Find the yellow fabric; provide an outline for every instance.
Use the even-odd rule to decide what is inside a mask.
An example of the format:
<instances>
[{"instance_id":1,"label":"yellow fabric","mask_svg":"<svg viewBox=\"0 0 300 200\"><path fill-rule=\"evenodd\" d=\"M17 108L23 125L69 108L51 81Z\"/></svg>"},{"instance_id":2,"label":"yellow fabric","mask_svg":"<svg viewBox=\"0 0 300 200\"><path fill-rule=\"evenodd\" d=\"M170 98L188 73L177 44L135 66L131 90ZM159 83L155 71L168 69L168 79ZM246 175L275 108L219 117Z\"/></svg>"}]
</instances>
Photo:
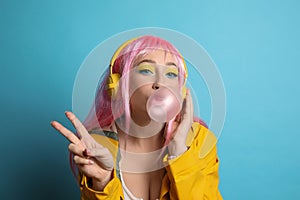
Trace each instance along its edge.
<instances>
[{"instance_id":1,"label":"yellow fabric","mask_svg":"<svg viewBox=\"0 0 300 200\"><path fill-rule=\"evenodd\" d=\"M216 139L212 132L198 123L194 123L188 136L186 142L187 146L189 147L187 151L180 156L172 160L167 160L167 154L164 158L166 173L163 179L160 195L160 200L173 200L177 199L182 200L223 200L218 189L219 178L218 175L218 170L219 162L217 156ZM81 200L101 200L106 199L115 200L124 199L122 185L114 170L113 178L102 191L95 191L89 187L87 177L83 176L82 175L80 185L81 193ZM113 143L108 144L110 150L116 160L118 143L114 139L110 139ZM103 141L107 141L104 136L97 135L93 137L104 146ZM117 145L113 149L111 144L112 144Z\"/></svg>"}]
</instances>

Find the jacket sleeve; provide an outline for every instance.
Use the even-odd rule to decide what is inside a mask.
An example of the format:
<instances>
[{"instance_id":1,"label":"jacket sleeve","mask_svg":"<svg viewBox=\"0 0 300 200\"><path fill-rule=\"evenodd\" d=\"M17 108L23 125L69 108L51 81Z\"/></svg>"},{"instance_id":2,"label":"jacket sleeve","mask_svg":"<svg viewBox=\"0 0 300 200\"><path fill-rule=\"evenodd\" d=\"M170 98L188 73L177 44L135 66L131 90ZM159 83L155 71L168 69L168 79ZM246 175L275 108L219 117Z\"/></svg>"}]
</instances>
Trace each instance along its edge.
<instances>
[{"instance_id":1,"label":"jacket sleeve","mask_svg":"<svg viewBox=\"0 0 300 200\"><path fill-rule=\"evenodd\" d=\"M167 175L169 184L169 193L170 199L180 199L215 200L221 200L222 198L218 189L218 185L219 181L218 172L219 161L217 156L216 139L214 135L206 128L198 124L194 123L192 129L189 134L190 140L188 136L187 141L189 148L187 151L177 158L170 160L164 159L166 166Z\"/></svg>"},{"instance_id":2,"label":"jacket sleeve","mask_svg":"<svg viewBox=\"0 0 300 200\"><path fill-rule=\"evenodd\" d=\"M116 173L114 169L113 177L111 181L107 184L103 190L104 191L99 191L93 190L90 182L86 176L84 175L81 176L80 186L81 194L81 200L110 200L115 199L117 200L124 199L122 187L122 185L119 179L116 175Z\"/></svg>"}]
</instances>

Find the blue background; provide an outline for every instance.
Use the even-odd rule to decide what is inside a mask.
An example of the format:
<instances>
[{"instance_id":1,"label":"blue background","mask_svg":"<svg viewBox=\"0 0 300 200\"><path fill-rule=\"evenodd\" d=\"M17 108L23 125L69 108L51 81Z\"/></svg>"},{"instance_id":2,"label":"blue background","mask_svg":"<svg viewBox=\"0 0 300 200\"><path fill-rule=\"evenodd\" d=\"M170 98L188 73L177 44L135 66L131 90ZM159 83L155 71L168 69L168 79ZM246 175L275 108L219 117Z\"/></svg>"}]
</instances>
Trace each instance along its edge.
<instances>
[{"instance_id":1,"label":"blue background","mask_svg":"<svg viewBox=\"0 0 300 200\"><path fill-rule=\"evenodd\" d=\"M299 94L299 54L300 50L299 1L293 0L281 1L261 0L243 1L235 0L223 1L219 0L201 1L112 1L25 1L1 0L0 5L0 67L1 115L0 126L1 130L0 151L1 160L0 171L1 178L0 187L1 199L79 199L79 191L70 171L68 163L67 141L50 126L50 121L56 119L71 127L63 115L64 111L72 109L72 90L77 71L87 54L102 41L115 34L130 29L151 26L165 27L179 31L193 38L206 49L217 65L223 78L227 94L227 115L225 125L218 144L220 160L220 191L225 199L300 199L300 193L300 151L298 126L300 117Z\"/></svg>"}]
</instances>

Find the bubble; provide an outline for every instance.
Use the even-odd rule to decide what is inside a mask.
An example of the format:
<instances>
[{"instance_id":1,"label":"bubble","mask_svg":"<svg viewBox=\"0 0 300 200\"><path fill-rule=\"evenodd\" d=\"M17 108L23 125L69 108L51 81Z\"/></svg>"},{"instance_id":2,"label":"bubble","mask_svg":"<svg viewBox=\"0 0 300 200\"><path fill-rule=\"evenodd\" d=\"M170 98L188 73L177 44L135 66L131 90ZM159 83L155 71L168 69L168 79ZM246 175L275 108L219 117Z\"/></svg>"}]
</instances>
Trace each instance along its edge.
<instances>
[{"instance_id":1,"label":"bubble","mask_svg":"<svg viewBox=\"0 0 300 200\"><path fill-rule=\"evenodd\" d=\"M165 122L169 121L175 117L180 112L181 108L181 103L180 99L177 94L170 89L166 88L159 88L155 93L150 96L148 100L146 105L148 114L152 120L156 121L157 122Z\"/></svg>"}]
</instances>

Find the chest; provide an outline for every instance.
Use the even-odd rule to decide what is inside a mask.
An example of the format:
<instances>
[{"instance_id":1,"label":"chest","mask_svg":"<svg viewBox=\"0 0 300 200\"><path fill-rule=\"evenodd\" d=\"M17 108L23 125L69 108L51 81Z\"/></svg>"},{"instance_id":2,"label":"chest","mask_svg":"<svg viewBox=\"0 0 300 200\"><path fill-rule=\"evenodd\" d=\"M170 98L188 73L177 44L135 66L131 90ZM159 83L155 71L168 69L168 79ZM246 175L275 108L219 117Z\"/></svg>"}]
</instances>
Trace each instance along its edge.
<instances>
[{"instance_id":1,"label":"chest","mask_svg":"<svg viewBox=\"0 0 300 200\"><path fill-rule=\"evenodd\" d=\"M122 177L123 181L130 193L134 196L138 198L142 198L144 200L152 200L159 199L160 192L162 183L162 180L165 174L165 170L164 169L160 169L155 171L146 173L122 173Z\"/></svg>"}]
</instances>

